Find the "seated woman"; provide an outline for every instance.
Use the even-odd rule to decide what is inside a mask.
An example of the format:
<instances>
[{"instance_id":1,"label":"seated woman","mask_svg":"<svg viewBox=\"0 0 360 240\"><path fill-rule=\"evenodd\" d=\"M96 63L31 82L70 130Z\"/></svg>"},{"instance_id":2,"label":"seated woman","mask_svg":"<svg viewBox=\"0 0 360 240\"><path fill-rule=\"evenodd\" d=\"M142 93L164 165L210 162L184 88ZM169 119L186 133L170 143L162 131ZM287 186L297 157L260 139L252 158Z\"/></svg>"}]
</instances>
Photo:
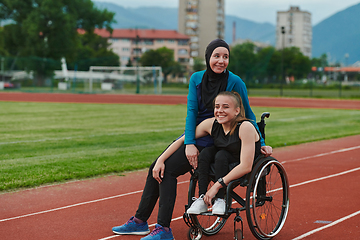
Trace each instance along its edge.
<instances>
[{"instance_id":1,"label":"seated woman","mask_svg":"<svg viewBox=\"0 0 360 240\"><path fill-rule=\"evenodd\" d=\"M231 181L239 178L250 172L251 172L254 159L261 154L261 150L260 135L251 122L245 118L245 111L241 101L240 95L236 92L220 92L214 100L214 117L205 120L196 127L195 137L198 138L208 135L212 136L214 140L214 146L206 148L199 154L199 163L198 167L199 173L199 193L200 197L196 199L187 211L190 214L199 214L207 211L208 207L212 205L212 198L217 197L212 208L212 213L220 215L224 214L226 205L224 199L225 187ZM210 163L215 162L215 176L218 180L207 192L208 180L208 176L210 169ZM161 156L166 159L184 142L184 136L173 143ZM238 163L238 165L229 172L229 165ZM158 178L158 182L161 180L162 172ZM155 180L158 177L154 176Z\"/></svg>"},{"instance_id":2,"label":"seated woman","mask_svg":"<svg viewBox=\"0 0 360 240\"><path fill-rule=\"evenodd\" d=\"M214 118L206 119L196 127L196 138L210 134L214 140L214 146L206 148L199 154L199 198L193 202L187 213L192 214L199 214L206 211L211 204L214 197L216 197L212 210L212 214L224 215L226 205L224 199L225 187L231 181L237 179L250 172L251 172L254 159L261 154L261 149L260 136L252 123L245 118L245 112L241 102L241 98L237 92L220 92L214 100ZM208 180L208 176L210 169L210 164L215 161L215 176L218 180L207 192ZM229 172L229 164L235 165L239 164Z\"/></svg>"}]
</instances>

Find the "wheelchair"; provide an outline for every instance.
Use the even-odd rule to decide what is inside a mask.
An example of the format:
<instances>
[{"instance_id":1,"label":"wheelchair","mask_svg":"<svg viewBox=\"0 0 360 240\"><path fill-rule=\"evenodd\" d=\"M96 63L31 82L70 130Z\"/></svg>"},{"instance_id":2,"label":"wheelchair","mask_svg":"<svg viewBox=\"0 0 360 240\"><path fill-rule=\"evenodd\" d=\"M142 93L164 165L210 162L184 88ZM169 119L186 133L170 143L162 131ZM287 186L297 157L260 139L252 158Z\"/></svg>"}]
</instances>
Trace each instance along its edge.
<instances>
[{"instance_id":1,"label":"wheelchair","mask_svg":"<svg viewBox=\"0 0 360 240\"><path fill-rule=\"evenodd\" d=\"M243 221L239 213L245 210L248 225L252 233L257 239L264 240L272 239L280 232L285 222L289 208L289 185L287 175L285 169L279 161L272 157L265 157L261 155L254 160L253 168L251 172L240 178L232 181L228 184L225 195L226 209L224 215L213 215L211 210L198 215L188 214L186 212L191 205L195 198L198 198L198 176L197 171L191 172L191 176L188 193L188 203L185 207L185 212L183 216L184 222L189 226L188 239L193 240L199 240L204 235L209 236L217 234L224 226L227 220L232 214L237 214L234 218L234 240L243 239ZM268 118L271 114L266 112L261 115L261 121L257 123L264 139L265 139L265 117ZM236 186L246 187L246 195L245 199L239 196ZM215 178L214 169L210 170L209 189L217 180ZM232 207L233 203L238 203L240 207ZM233 169L229 166L229 170Z\"/></svg>"}]
</instances>

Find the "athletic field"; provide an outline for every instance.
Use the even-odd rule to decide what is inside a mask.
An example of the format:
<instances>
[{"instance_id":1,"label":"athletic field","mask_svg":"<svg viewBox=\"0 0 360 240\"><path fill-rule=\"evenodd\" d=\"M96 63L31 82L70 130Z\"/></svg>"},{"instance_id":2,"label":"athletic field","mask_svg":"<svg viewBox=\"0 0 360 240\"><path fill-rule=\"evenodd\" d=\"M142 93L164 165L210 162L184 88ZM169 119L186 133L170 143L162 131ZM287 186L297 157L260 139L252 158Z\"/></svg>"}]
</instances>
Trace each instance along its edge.
<instances>
[{"instance_id":1,"label":"athletic field","mask_svg":"<svg viewBox=\"0 0 360 240\"><path fill-rule=\"evenodd\" d=\"M146 168L171 141L183 132L186 109L183 98L179 98L178 104L172 102L178 97L167 96L160 103L157 96L148 96L145 102L150 104L138 103L140 96L125 96L136 99L135 103L113 101L113 103L94 103L95 99L116 98L111 96L86 95L89 101L73 101L66 95L46 95L47 100L35 100L37 94L30 94L27 99L0 93L1 135L0 145L1 181L0 239L112 239L111 227L124 223L136 209L144 182L146 171L126 172L132 170ZM288 220L277 239L330 239L325 236L344 236L355 240L359 233L358 191L353 191L357 186L360 167L358 159L360 137L360 101L319 100L312 103L301 99L279 99L277 105L273 99L249 99L256 116L267 110L272 114L267 121L266 143L274 147L274 155L285 167L288 172L291 186L290 209ZM180 220L185 204L188 176L183 176L179 181L179 191L172 226L176 239L186 239L187 226ZM232 232L231 218L224 229L212 239L230 239ZM253 239L245 222L245 239ZM148 223L156 223L156 209ZM116 239L139 239L129 236ZM295 107L289 107L292 101ZM76 179L88 179L83 182Z\"/></svg>"}]
</instances>

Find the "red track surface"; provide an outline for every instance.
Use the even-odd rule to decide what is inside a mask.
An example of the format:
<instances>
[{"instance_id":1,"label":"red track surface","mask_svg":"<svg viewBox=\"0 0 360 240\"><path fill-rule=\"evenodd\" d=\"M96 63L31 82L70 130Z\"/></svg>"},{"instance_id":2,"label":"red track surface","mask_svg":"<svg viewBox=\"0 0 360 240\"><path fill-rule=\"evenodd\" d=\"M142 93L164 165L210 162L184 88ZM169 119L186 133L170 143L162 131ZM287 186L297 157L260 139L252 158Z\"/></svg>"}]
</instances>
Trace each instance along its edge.
<instances>
[{"instance_id":1,"label":"red track surface","mask_svg":"<svg viewBox=\"0 0 360 240\"><path fill-rule=\"evenodd\" d=\"M0 101L17 101L48 102L65 102L88 103L126 103L149 104L187 104L187 97L183 95L139 95L132 94L126 95L116 94L118 95L106 94L68 94L46 93L10 93L2 92L0 95ZM294 98L276 98L254 97L249 97L250 106L283 107L314 108L350 109L360 109L360 100L341 100Z\"/></svg>"},{"instance_id":2,"label":"red track surface","mask_svg":"<svg viewBox=\"0 0 360 240\"><path fill-rule=\"evenodd\" d=\"M0 239L35 239L39 240L48 239L74 239L78 240L105 239L139 239L139 236L117 236L112 234L111 228L124 223L135 213L145 181L146 171L139 171L117 176L112 176L43 187L15 192L0 194ZM360 163L359 159L360 151L360 135L275 149L273 156L283 163L288 174L290 185L290 208L288 217L284 227L280 233L275 239L284 240L298 238L303 239L302 234L311 234L304 239L358 239L360 234ZM185 239L188 228L181 218L186 203L189 175L179 177L178 186L178 195L173 216L172 226L175 238L179 240ZM233 239L233 217L230 217L227 224L217 235L202 239ZM11 94L0 93L0 101L37 101L34 95L46 95L49 102L56 100L46 94L29 94L33 99L20 100L19 95L14 99L9 99ZM247 225L245 214L241 213L244 220L244 229L245 239L254 239ZM149 220L149 224L156 224L156 209ZM102 99L119 97L112 95L100 95ZM359 101L349 101L356 103L352 108L359 109ZM141 95L129 95L137 100ZM64 95L59 94L59 101L63 99ZM95 98L99 95L83 95ZM251 97L252 106L256 105ZM169 99L163 102L170 104Z\"/></svg>"}]
</instances>

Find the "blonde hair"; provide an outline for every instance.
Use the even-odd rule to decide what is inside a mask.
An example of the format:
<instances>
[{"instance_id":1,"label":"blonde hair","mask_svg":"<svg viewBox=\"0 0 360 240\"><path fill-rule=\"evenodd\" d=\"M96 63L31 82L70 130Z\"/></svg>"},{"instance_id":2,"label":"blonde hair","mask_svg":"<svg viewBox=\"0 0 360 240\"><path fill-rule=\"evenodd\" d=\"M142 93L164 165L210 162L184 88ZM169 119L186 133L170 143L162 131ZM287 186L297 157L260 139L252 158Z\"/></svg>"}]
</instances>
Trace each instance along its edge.
<instances>
[{"instance_id":1,"label":"blonde hair","mask_svg":"<svg viewBox=\"0 0 360 240\"><path fill-rule=\"evenodd\" d=\"M231 92L227 91L223 91L218 94L213 101L213 106L215 106L215 102L217 97L220 96L228 96L232 98L235 104L235 108L240 108L240 112L239 113L234 119L231 123L231 127L230 134L231 136L234 132L239 121L240 122L245 120L249 120L245 117L245 111L244 107L242 103L242 100L239 94L240 93L238 93L234 91Z\"/></svg>"}]
</instances>

